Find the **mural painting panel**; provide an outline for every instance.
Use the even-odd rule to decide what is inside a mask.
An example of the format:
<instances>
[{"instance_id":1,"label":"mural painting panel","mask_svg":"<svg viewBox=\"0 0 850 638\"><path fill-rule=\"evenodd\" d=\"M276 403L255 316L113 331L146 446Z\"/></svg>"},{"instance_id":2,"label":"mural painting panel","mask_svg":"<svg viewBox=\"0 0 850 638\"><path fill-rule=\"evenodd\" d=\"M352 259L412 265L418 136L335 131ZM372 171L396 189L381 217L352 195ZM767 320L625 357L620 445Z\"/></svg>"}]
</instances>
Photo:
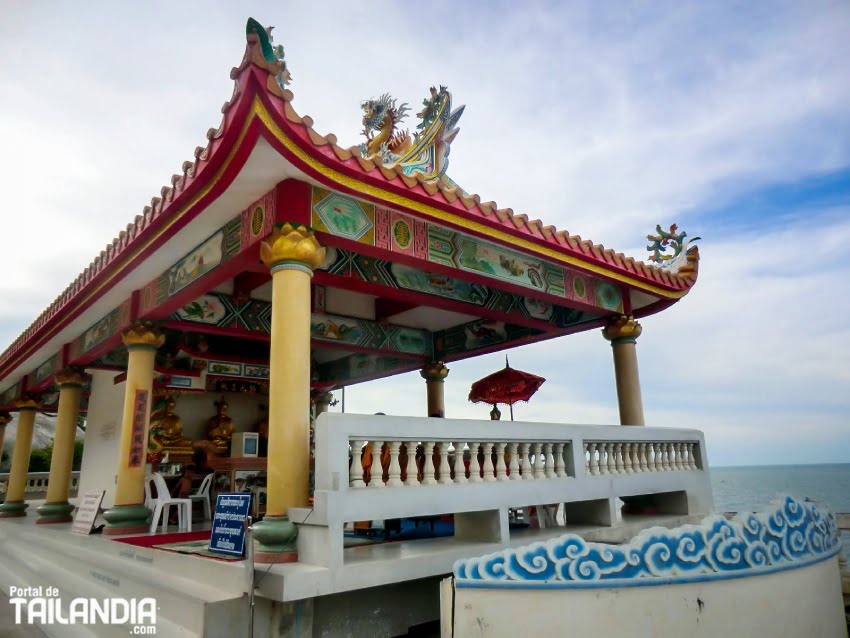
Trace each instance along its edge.
<instances>
[{"instance_id":1,"label":"mural painting panel","mask_svg":"<svg viewBox=\"0 0 850 638\"><path fill-rule=\"evenodd\" d=\"M373 245L375 241L375 205L360 201L348 196L314 187L312 191L312 203L311 224L314 229L351 240Z\"/></svg>"},{"instance_id":2,"label":"mural painting panel","mask_svg":"<svg viewBox=\"0 0 850 638\"><path fill-rule=\"evenodd\" d=\"M171 296L216 267L221 263L224 255L223 248L224 233L222 228L168 270L168 296Z\"/></svg>"}]
</instances>

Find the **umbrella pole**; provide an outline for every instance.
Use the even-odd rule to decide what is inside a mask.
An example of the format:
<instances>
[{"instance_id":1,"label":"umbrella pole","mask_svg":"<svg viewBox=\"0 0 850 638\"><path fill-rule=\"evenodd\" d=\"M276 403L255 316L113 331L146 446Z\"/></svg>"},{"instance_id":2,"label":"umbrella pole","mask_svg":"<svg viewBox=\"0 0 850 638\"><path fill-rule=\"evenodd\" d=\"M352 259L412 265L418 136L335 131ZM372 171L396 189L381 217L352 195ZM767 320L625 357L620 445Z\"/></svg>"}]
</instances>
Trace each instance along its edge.
<instances>
[{"instance_id":1,"label":"umbrella pole","mask_svg":"<svg viewBox=\"0 0 850 638\"><path fill-rule=\"evenodd\" d=\"M513 406L511 402L510 407L510 411L511 421L514 421Z\"/></svg>"}]
</instances>

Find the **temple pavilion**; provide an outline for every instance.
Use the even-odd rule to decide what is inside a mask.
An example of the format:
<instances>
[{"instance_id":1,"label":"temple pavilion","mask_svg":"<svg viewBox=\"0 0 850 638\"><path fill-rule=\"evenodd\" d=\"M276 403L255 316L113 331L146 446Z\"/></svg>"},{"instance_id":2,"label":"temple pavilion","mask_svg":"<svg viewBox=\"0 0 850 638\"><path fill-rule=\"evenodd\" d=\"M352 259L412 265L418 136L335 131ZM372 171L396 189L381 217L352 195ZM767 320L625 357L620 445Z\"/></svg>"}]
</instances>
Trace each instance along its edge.
<instances>
[{"instance_id":1,"label":"temple pavilion","mask_svg":"<svg viewBox=\"0 0 850 638\"><path fill-rule=\"evenodd\" d=\"M423 87L423 103L407 131L402 124L409 108L387 94L362 102L365 142L346 148L295 111L284 52L258 22L249 19L243 61L230 73L235 85L220 123L142 210L0 356L0 409L20 413L7 495L0 517L36 517L40 525L70 520L69 485L72 449L79 414L89 415L81 489L106 489L106 535L128 534L147 529L144 484L150 465L166 459L187 461L197 440L227 456L227 438L243 430L258 430L267 441L265 518L255 526L259 561L293 560L298 528L287 515L310 503L310 420L328 409L330 390L411 371L422 372L430 416L443 416L443 387L451 362L597 328L612 345L621 425L644 426L635 344L641 330L638 319L666 309L685 296L697 280L698 252L675 227L650 237L655 257L647 264L469 193L447 176L449 154L463 112L446 87ZM35 511L27 510L25 486L35 412L56 413L56 431L46 502ZM643 449L635 444L625 463L639 471ZM688 469L688 448L674 447L682 469ZM588 474L599 468L596 448L589 448ZM544 477L552 480L562 467L556 462ZM361 484L357 462L351 485ZM331 489L317 478L316 489Z\"/></svg>"}]
</instances>

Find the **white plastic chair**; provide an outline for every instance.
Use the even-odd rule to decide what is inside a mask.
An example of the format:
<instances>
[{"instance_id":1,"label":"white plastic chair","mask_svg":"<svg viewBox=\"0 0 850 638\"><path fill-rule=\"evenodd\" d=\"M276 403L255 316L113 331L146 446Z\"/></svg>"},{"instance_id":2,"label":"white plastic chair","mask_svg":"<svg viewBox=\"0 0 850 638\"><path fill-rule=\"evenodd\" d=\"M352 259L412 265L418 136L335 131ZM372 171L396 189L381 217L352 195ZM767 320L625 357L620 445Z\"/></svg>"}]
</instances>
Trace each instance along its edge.
<instances>
[{"instance_id":1,"label":"white plastic chair","mask_svg":"<svg viewBox=\"0 0 850 638\"><path fill-rule=\"evenodd\" d=\"M150 527L150 533L155 532L160 516L162 517L162 532L166 532L169 518L171 505L176 505L178 517L178 529L182 530L191 531L191 500L187 498L182 499L170 497L167 485L161 474L156 473L146 478L145 485L146 500L144 505L153 510L153 514ZM152 481L157 491L157 497L153 499L150 485Z\"/></svg>"},{"instance_id":2,"label":"white plastic chair","mask_svg":"<svg viewBox=\"0 0 850 638\"><path fill-rule=\"evenodd\" d=\"M211 520L211 507L209 494L214 474L210 473L205 476L198 490L189 495L188 498L193 502L200 501L203 503L204 515L204 520Z\"/></svg>"}]
</instances>

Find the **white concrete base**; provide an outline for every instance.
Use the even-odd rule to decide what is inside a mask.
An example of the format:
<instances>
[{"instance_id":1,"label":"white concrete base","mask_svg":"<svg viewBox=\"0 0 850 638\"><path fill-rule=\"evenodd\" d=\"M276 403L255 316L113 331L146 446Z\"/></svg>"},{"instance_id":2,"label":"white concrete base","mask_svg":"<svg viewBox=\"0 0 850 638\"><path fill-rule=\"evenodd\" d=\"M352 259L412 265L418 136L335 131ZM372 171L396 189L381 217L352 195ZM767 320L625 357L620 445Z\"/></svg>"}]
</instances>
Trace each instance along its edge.
<instances>
[{"instance_id":1,"label":"white concrete base","mask_svg":"<svg viewBox=\"0 0 850 638\"><path fill-rule=\"evenodd\" d=\"M841 597L838 560L835 556L822 562L799 568L757 576L698 583L620 588L527 589L457 588L452 591L451 578L443 582L443 638L477 636L492 638L515 638L519 635L534 636L627 636L635 638L677 638L684 636L715 638L719 636L769 636L773 638L797 638L811 636L840 638L847 635Z\"/></svg>"}]
</instances>

